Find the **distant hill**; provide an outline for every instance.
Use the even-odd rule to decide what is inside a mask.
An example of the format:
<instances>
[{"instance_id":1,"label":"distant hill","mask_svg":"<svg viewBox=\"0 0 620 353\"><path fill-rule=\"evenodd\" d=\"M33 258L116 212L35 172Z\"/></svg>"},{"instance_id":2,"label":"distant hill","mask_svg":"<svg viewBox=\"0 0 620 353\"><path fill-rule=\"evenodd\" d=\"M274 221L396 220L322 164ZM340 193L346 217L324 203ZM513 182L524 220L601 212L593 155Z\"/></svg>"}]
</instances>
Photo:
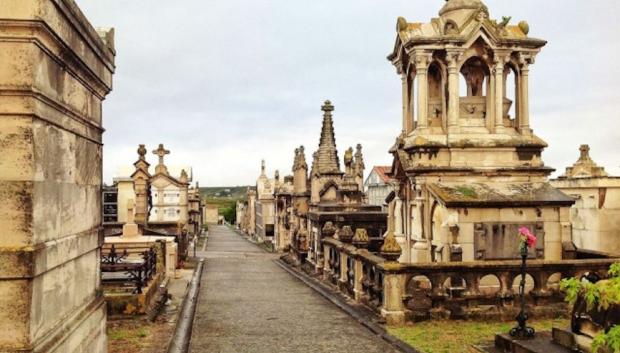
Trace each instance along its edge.
<instances>
[{"instance_id":1,"label":"distant hill","mask_svg":"<svg viewBox=\"0 0 620 353\"><path fill-rule=\"evenodd\" d=\"M219 210L219 214L224 216L229 223L234 223L236 218L236 202L245 199L248 187L249 186L236 186L234 187L200 187L200 193L207 204L217 205Z\"/></svg>"},{"instance_id":2,"label":"distant hill","mask_svg":"<svg viewBox=\"0 0 620 353\"><path fill-rule=\"evenodd\" d=\"M202 197L208 200L222 200L235 201L240 200L245 198L248 186L236 186L232 187L200 187L200 190Z\"/></svg>"}]
</instances>

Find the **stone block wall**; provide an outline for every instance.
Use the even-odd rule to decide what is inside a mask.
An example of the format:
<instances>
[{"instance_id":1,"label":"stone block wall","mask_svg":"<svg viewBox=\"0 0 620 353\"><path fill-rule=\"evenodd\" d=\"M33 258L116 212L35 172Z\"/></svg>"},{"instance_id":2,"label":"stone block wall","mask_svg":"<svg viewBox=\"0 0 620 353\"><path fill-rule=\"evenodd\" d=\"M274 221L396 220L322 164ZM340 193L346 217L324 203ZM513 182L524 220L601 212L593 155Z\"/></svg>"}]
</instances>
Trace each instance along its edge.
<instances>
[{"instance_id":1,"label":"stone block wall","mask_svg":"<svg viewBox=\"0 0 620 353\"><path fill-rule=\"evenodd\" d=\"M104 300L100 292L99 255L101 222L102 132L102 101L111 90L114 67L113 31L96 31L72 0L0 0L0 201L0 322L0 352L6 352L97 353L106 351Z\"/></svg>"}]
</instances>

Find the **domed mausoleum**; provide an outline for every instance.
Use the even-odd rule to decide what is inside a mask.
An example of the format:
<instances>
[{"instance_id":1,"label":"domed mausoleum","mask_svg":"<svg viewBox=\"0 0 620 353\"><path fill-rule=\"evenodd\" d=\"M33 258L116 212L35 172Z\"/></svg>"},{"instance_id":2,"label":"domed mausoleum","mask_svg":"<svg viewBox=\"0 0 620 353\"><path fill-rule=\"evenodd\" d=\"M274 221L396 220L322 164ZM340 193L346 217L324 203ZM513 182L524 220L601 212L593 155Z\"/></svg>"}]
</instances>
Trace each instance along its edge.
<instances>
[{"instance_id":1,"label":"domed mausoleum","mask_svg":"<svg viewBox=\"0 0 620 353\"><path fill-rule=\"evenodd\" d=\"M548 176L555 170L544 165L541 156L547 144L533 132L530 122L529 74L536 57L547 42L529 36L530 27L524 20L515 24L512 18L492 19L488 8L480 0L449 0L429 23L412 23L401 17L397 22L395 47L388 57L402 79L402 132L391 150L394 157L391 174L400 182L400 193L391 201L398 204L391 216L398 226L394 233L403 250L400 260L404 262L498 260L518 258L518 226L525 225L539 236L539 246L530 253L532 257L550 260L562 259L562 242L572 242L569 209L574 200L548 184Z\"/></svg>"}]
</instances>

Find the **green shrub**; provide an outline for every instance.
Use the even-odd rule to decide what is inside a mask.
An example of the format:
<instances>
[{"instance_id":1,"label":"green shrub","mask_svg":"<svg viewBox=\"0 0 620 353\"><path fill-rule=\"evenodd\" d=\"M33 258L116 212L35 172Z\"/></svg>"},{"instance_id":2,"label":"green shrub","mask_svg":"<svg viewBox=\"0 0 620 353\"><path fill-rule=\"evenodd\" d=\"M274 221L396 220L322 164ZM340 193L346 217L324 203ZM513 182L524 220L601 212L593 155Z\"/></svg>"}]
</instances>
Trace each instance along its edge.
<instances>
[{"instance_id":1,"label":"green shrub","mask_svg":"<svg viewBox=\"0 0 620 353\"><path fill-rule=\"evenodd\" d=\"M560 288L566 295L565 299L572 307L580 296L584 298L587 306L587 310L606 310L612 305L620 305L620 263L612 264L609 271L609 279L593 283L586 281L582 281L576 278L569 278L561 281ZM620 353L620 326L615 325L607 332L602 332L593 339L592 350L595 353L602 352L606 346L614 353Z\"/></svg>"}]
</instances>

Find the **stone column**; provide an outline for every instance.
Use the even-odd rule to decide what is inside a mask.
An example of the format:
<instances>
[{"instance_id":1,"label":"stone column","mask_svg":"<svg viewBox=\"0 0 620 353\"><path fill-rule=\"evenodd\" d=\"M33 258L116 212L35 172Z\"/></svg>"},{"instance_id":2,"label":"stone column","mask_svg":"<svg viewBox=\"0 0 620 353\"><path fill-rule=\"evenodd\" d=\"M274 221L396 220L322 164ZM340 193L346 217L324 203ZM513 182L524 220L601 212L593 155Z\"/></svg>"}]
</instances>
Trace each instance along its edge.
<instances>
[{"instance_id":1,"label":"stone column","mask_svg":"<svg viewBox=\"0 0 620 353\"><path fill-rule=\"evenodd\" d=\"M331 275L331 269L330 262L331 250L330 252L331 247L329 246L324 246L324 255L323 276L323 280L329 280L329 279Z\"/></svg>"},{"instance_id":2,"label":"stone column","mask_svg":"<svg viewBox=\"0 0 620 353\"><path fill-rule=\"evenodd\" d=\"M449 94L448 111L448 128L453 129L459 125L460 105L460 84L459 77L460 73L458 67L458 61L461 55L461 52L448 51L447 57L448 63L448 90Z\"/></svg>"},{"instance_id":3,"label":"stone column","mask_svg":"<svg viewBox=\"0 0 620 353\"><path fill-rule=\"evenodd\" d=\"M416 75L418 87L417 92L417 101L418 107L417 116L418 128L428 128L428 68L430 64L431 55L427 53L415 54Z\"/></svg>"},{"instance_id":4,"label":"stone column","mask_svg":"<svg viewBox=\"0 0 620 353\"><path fill-rule=\"evenodd\" d=\"M499 132L503 129L504 125L503 121L504 101L504 68L506 61L506 57L496 52L496 56L494 60L495 86L494 97L494 121L495 133Z\"/></svg>"},{"instance_id":5,"label":"stone column","mask_svg":"<svg viewBox=\"0 0 620 353\"><path fill-rule=\"evenodd\" d=\"M407 73L401 73L402 87L402 104L403 114L402 129L406 134L410 133L413 129L413 120L411 115L410 106L410 90L409 81Z\"/></svg>"},{"instance_id":6,"label":"stone column","mask_svg":"<svg viewBox=\"0 0 620 353\"><path fill-rule=\"evenodd\" d=\"M103 353L107 351L105 302L102 295L99 264L100 258L102 211L101 193L102 177L102 102L111 90L115 54L112 30L96 31L84 16L73 0L21 0L1 2L0 49L0 183L0 353Z\"/></svg>"},{"instance_id":7,"label":"stone column","mask_svg":"<svg viewBox=\"0 0 620 353\"><path fill-rule=\"evenodd\" d=\"M381 310L381 315L385 318L388 325L395 326L403 325L405 322L405 310L403 301L404 289L403 281L400 274L387 273L384 275L383 290L383 306Z\"/></svg>"},{"instance_id":8,"label":"stone column","mask_svg":"<svg viewBox=\"0 0 620 353\"><path fill-rule=\"evenodd\" d=\"M348 258L347 254L343 251L339 251L340 261L340 271L338 285L339 285L339 289L343 291L344 292L346 292L347 273L348 271Z\"/></svg>"},{"instance_id":9,"label":"stone column","mask_svg":"<svg viewBox=\"0 0 620 353\"><path fill-rule=\"evenodd\" d=\"M521 134L526 135L531 135L532 131L530 127L529 116L529 62L524 62L520 69L520 77L519 92L517 93L519 97L518 101L520 105L519 110L519 130Z\"/></svg>"},{"instance_id":10,"label":"stone column","mask_svg":"<svg viewBox=\"0 0 620 353\"><path fill-rule=\"evenodd\" d=\"M364 294L363 289L362 281L363 277L363 265L362 261L356 258L354 262L354 291L355 301L359 303L362 299Z\"/></svg>"},{"instance_id":11,"label":"stone column","mask_svg":"<svg viewBox=\"0 0 620 353\"><path fill-rule=\"evenodd\" d=\"M415 195L415 203L416 205L412 233L413 231L412 237L414 237L414 243L412 249L411 261L416 263L427 262L430 260L429 251L429 243L424 237L425 231L426 215L427 211L425 208L427 197L424 193L425 184L419 184L416 186Z\"/></svg>"}]
</instances>

